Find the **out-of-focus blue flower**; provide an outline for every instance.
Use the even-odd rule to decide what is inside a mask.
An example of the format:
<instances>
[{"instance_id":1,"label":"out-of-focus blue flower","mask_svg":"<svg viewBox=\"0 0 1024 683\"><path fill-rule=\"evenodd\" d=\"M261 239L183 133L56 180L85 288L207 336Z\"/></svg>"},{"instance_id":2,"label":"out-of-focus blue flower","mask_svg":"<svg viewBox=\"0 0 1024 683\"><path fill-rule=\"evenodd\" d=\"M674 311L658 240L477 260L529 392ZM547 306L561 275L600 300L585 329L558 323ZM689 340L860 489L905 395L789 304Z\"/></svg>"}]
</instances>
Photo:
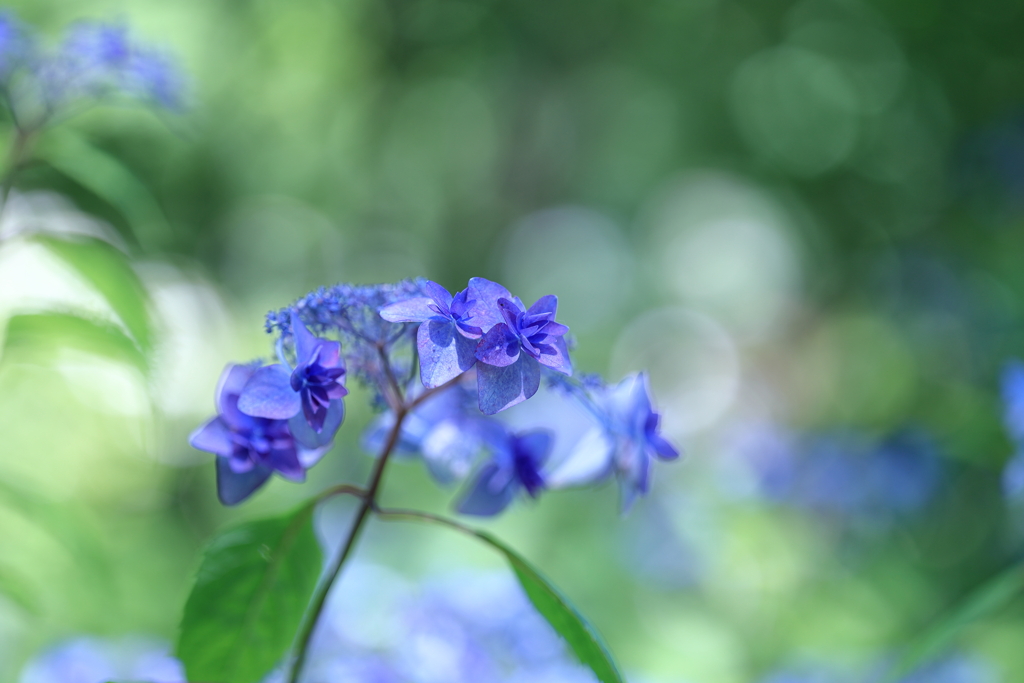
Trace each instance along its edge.
<instances>
[{"instance_id":1,"label":"out-of-focus blue flower","mask_svg":"<svg viewBox=\"0 0 1024 683\"><path fill-rule=\"evenodd\" d=\"M190 437L192 447L216 454L218 496L224 505L234 505L244 500L265 482L274 471L293 481L304 482L306 469L312 467L329 448L331 444L322 442L322 436L311 429L302 415L297 415L289 420L254 417L241 411L238 406L240 393L257 371L256 366L231 364L223 371L216 393L218 415L196 430Z\"/></svg>"},{"instance_id":2,"label":"out-of-focus blue flower","mask_svg":"<svg viewBox=\"0 0 1024 683\"><path fill-rule=\"evenodd\" d=\"M172 109L180 107L183 100L183 78L170 58L160 52L136 44L131 37L126 26L96 22L81 22L71 26L59 50L41 65L39 73L44 80L44 89L50 110L55 111L83 98L101 99L115 97L126 97L148 101Z\"/></svg>"},{"instance_id":3,"label":"out-of-focus blue flower","mask_svg":"<svg viewBox=\"0 0 1024 683\"><path fill-rule=\"evenodd\" d=\"M170 655L170 645L145 638L133 637L111 640L82 637L63 642L45 651L25 666L19 679L19 683L105 683L116 680L124 680L142 683L186 683L182 665Z\"/></svg>"},{"instance_id":4,"label":"out-of-focus blue flower","mask_svg":"<svg viewBox=\"0 0 1024 683\"><path fill-rule=\"evenodd\" d=\"M660 416L653 408L646 373L637 373L627 377L614 386L595 388L587 391L585 396L599 424L582 438L568 458L551 474L550 481L556 487L570 486L596 482L614 473L620 484L622 510L628 510L638 495L644 495L649 491L651 464L654 459L671 460L678 458L680 452L660 434Z\"/></svg>"},{"instance_id":5,"label":"out-of-focus blue flower","mask_svg":"<svg viewBox=\"0 0 1024 683\"><path fill-rule=\"evenodd\" d=\"M476 406L476 395L461 382L428 398L407 415L403 422L395 452L399 456L421 456L435 481L446 485L461 481L469 475L478 457L486 448L484 435L496 427L487 423L494 421L480 413ZM371 422L363 436L362 446L369 453L375 455L381 451L385 440L394 423L394 413L387 411Z\"/></svg>"},{"instance_id":6,"label":"out-of-focus blue flower","mask_svg":"<svg viewBox=\"0 0 1024 683\"><path fill-rule=\"evenodd\" d=\"M518 298L499 297L496 303L503 320L487 330L476 349L478 388L481 412L494 414L533 396L539 388L541 365L566 375L573 373L564 336L568 331L567 327L555 321L557 298L551 294L540 298L527 310Z\"/></svg>"},{"instance_id":7,"label":"out-of-focus blue flower","mask_svg":"<svg viewBox=\"0 0 1024 683\"><path fill-rule=\"evenodd\" d=\"M288 420L302 412L309 426L318 434L322 434L325 441L329 441L340 426L344 416L342 399L348 392L343 383L346 370L338 342L314 337L293 311L291 325L295 347L296 363L293 370L283 363L266 366L256 370L243 389L238 404L240 411L255 417Z\"/></svg>"},{"instance_id":8,"label":"out-of-focus blue flower","mask_svg":"<svg viewBox=\"0 0 1024 683\"><path fill-rule=\"evenodd\" d=\"M902 679L898 683L1000 683L1001 678L990 662L976 655L958 654L941 659L925 666Z\"/></svg>"},{"instance_id":9,"label":"out-of-focus blue flower","mask_svg":"<svg viewBox=\"0 0 1024 683\"><path fill-rule=\"evenodd\" d=\"M546 431L537 431L518 434L502 433L490 433L486 437L494 453L493 459L482 467L457 507L458 511L464 514L483 516L493 516L504 510L523 489L531 497L536 497L545 486L541 471L550 453L553 441L550 433Z\"/></svg>"},{"instance_id":10,"label":"out-of-focus blue flower","mask_svg":"<svg viewBox=\"0 0 1024 683\"><path fill-rule=\"evenodd\" d=\"M355 563L348 571L345 581L333 592L310 650L310 663L304 683L327 681L334 683L515 683L534 681L569 683L596 683L592 673L573 662L560 637L535 611L514 579L506 573L485 574L462 572L410 585L384 568Z\"/></svg>"},{"instance_id":11,"label":"out-of-focus blue flower","mask_svg":"<svg viewBox=\"0 0 1024 683\"><path fill-rule=\"evenodd\" d=\"M390 322L420 323L417 334L417 346L422 384L429 388L440 386L471 368L476 363L475 352L477 341L494 322L488 308L493 307L498 297L508 295L508 291L496 283L480 278L472 278L468 288L453 295L446 289L433 281L426 281L423 286L426 297L417 297L384 306L380 312L381 317Z\"/></svg>"}]
</instances>

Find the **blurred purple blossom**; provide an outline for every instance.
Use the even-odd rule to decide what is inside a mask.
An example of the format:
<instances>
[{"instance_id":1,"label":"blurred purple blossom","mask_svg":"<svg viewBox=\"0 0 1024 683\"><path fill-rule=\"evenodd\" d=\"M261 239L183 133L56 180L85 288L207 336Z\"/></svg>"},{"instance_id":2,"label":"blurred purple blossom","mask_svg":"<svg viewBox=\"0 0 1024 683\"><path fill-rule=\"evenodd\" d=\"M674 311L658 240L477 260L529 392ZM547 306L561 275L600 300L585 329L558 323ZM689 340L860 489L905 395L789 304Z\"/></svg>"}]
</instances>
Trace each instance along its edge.
<instances>
[{"instance_id":1,"label":"blurred purple blossom","mask_svg":"<svg viewBox=\"0 0 1024 683\"><path fill-rule=\"evenodd\" d=\"M528 681L558 681L562 683L594 683L593 674L573 662L562 640L533 608L511 575L461 572L431 579L415 587L380 567L356 564L330 599L325 618L313 642L308 680L350 683L518 683Z\"/></svg>"},{"instance_id":2,"label":"blurred purple blossom","mask_svg":"<svg viewBox=\"0 0 1024 683\"><path fill-rule=\"evenodd\" d=\"M494 430L484 437L491 447L493 458L480 469L458 505L459 513L481 516L493 516L504 510L520 491L524 491L534 499L546 486L541 473L543 467L550 454L553 441L552 435L546 431L537 431L521 433L510 433Z\"/></svg>"},{"instance_id":3,"label":"blurred purple blossom","mask_svg":"<svg viewBox=\"0 0 1024 683\"><path fill-rule=\"evenodd\" d=\"M170 645L155 640L137 637L126 637L118 639L105 639L82 637L62 642L44 651L24 667L18 683L107 683L114 680L124 680L141 683L185 683L185 677L182 665L170 655Z\"/></svg>"},{"instance_id":4,"label":"blurred purple blossom","mask_svg":"<svg viewBox=\"0 0 1024 683\"><path fill-rule=\"evenodd\" d=\"M572 452L550 475L553 488L594 483L614 474L620 485L622 511L627 511L638 497L649 493L651 466L654 459L673 460L679 457L679 451L660 434L660 416L653 407L646 373L638 373L626 377L614 386L604 386L588 389L569 385L569 395L577 397L589 408L596 419L597 425L582 437Z\"/></svg>"}]
</instances>

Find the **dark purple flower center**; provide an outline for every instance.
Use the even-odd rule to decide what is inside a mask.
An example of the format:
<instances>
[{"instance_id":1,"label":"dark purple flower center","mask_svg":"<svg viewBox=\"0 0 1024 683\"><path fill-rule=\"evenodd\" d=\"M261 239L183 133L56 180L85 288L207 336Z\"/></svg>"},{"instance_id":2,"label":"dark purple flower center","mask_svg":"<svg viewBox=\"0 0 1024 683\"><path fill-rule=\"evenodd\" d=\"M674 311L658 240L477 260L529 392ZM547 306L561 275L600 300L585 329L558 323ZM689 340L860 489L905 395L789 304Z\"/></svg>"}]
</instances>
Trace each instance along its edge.
<instances>
[{"instance_id":1,"label":"dark purple flower center","mask_svg":"<svg viewBox=\"0 0 1024 683\"><path fill-rule=\"evenodd\" d=\"M283 451L287 452L294 451L296 446L286 420L279 420L250 417L248 424L233 430L231 437L234 447L231 457L238 465L248 465L269 464L271 453Z\"/></svg>"},{"instance_id":2,"label":"dark purple flower center","mask_svg":"<svg viewBox=\"0 0 1024 683\"><path fill-rule=\"evenodd\" d=\"M326 368L319 363L320 349L318 347L308 362L297 366L290 377L290 384L293 390L300 394L304 414L311 427L318 432L322 429L331 400L348 393L338 379L345 375L345 367Z\"/></svg>"},{"instance_id":3,"label":"dark purple flower center","mask_svg":"<svg viewBox=\"0 0 1024 683\"><path fill-rule=\"evenodd\" d=\"M535 497L545 486L543 479L539 471L534 456L517 441L513 441L513 467L517 478L531 497Z\"/></svg>"}]
</instances>

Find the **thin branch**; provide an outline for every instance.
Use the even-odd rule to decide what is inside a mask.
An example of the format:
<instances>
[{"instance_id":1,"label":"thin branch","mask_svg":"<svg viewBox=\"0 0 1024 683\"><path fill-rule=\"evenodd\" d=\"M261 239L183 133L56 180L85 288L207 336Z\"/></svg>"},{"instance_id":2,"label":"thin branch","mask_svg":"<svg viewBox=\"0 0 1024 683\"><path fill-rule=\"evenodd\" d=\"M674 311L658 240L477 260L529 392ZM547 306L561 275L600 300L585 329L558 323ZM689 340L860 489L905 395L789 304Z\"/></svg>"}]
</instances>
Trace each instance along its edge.
<instances>
[{"instance_id":1,"label":"thin branch","mask_svg":"<svg viewBox=\"0 0 1024 683\"><path fill-rule=\"evenodd\" d=\"M398 441L404 419L407 413L403 406L396 411L396 418L365 490L347 485L342 485L326 492L326 498L335 493L348 493L359 496L362 501L344 544L327 573L326 578L317 587L297 639L296 648L296 655L289 678L289 683L297 683L305 663L311 639L330 590L352 551L371 510L375 505L375 498L381 484L386 464Z\"/></svg>"}]
</instances>

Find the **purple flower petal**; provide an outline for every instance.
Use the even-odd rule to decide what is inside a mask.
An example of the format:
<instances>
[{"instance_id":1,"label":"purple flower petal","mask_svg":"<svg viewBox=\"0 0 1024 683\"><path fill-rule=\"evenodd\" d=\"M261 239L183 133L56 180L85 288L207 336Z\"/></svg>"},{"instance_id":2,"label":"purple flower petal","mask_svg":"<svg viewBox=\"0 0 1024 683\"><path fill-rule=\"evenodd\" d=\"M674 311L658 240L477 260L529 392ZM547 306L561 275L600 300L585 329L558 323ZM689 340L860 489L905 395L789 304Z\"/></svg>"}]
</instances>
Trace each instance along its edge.
<instances>
[{"instance_id":1,"label":"purple flower petal","mask_svg":"<svg viewBox=\"0 0 1024 683\"><path fill-rule=\"evenodd\" d=\"M336 399L331 401L321 430L318 434L310 425L304 415L298 414L289 419L289 428L298 444L307 449L317 449L332 443L336 433L343 421L345 413L344 404L341 400Z\"/></svg>"},{"instance_id":2,"label":"purple flower petal","mask_svg":"<svg viewBox=\"0 0 1024 683\"><path fill-rule=\"evenodd\" d=\"M314 449L298 448L297 455L300 465L307 470L317 464L322 457L331 450L331 443Z\"/></svg>"},{"instance_id":3,"label":"purple flower petal","mask_svg":"<svg viewBox=\"0 0 1024 683\"><path fill-rule=\"evenodd\" d=\"M584 434L564 459L544 477L550 488L559 488L588 485L602 480L612 474L615 450L615 443L602 426L596 426Z\"/></svg>"},{"instance_id":4,"label":"purple flower petal","mask_svg":"<svg viewBox=\"0 0 1024 683\"><path fill-rule=\"evenodd\" d=\"M434 310L435 302L429 297L417 297L387 305L381 308L380 315L384 320L391 322L424 322L441 316Z\"/></svg>"},{"instance_id":5,"label":"purple flower petal","mask_svg":"<svg viewBox=\"0 0 1024 683\"><path fill-rule=\"evenodd\" d=\"M469 317L473 325L480 327L485 332L503 320L497 308L497 302L499 298L512 299L510 292L500 284L480 277L470 278L467 289L468 293L468 299L474 301L470 309Z\"/></svg>"},{"instance_id":6,"label":"purple flower petal","mask_svg":"<svg viewBox=\"0 0 1024 683\"><path fill-rule=\"evenodd\" d=\"M291 317L291 325L295 343L296 353L299 365L308 362L322 342L310 332L303 323L296 312L292 310Z\"/></svg>"},{"instance_id":7,"label":"purple flower petal","mask_svg":"<svg viewBox=\"0 0 1024 683\"><path fill-rule=\"evenodd\" d=\"M300 394L292 389L288 370L282 363L259 368L245 385L238 399L238 409L247 415L272 419L288 419L299 413L302 407Z\"/></svg>"},{"instance_id":8,"label":"purple flower petal","mask_svg":"<svg viewBox=\"0 0 1024 683\"><path fill-rule=\"evenodd\" d=\"M475 352L476 359L483 363L493 366L504 367L514 364L520 357L520 341L505 323L497 323L480 339Z\"/></svg>"},{"instance_id":9,"label":"purple flower petal","mask_svg":"<svg viewBox=\"0 0 1024 683\"><path fill-rule=\"evenodd\" d=\"M562 338L552 338L541 353L537 359L543 365L566 375L571 376L573 371L571 362L565 342ZM555 353L549 353L551 349Z\"/></svg>"},{"instance_id":10,"label":"purple flower petal","mask_svg":"<svg viewBox=\"0 0 1024 683\"><path fill-rule=\"evenodd\" d=\"M424 291L439 307L441 311L448 312L454 296L445 288L438 283L428 280L424 285Z\"/></svg>"},{"instance_id":11,"label":"purple flower petal","mask_svg":"<svg viewBox=\"0 0 1024 683\"><path fill-rule=\"evenodd\" d=\"M538 430L521 434L516 437L517 445L521 452L528 455L536 467L540 467L547 459L550 454L553 443L553 438L551 432L544 430Z\"/></svg>"},{"instance_id":12,"label":"purple flower petal","mask_svg":"<svg viewBox=\"0 0 1024 683\"><path fill-rule=\"evenodd\" d=\"M439 386L453 379L472 367L476 363L475 353L477 342L464 336L458 332L455 323L431 320L421 324L417 333L417 347L420 365L421 380L425 387L432 388Z\"/></svg>"},{"instance_id":13,"label":"purple flower petal","mask_svg":"<svg viewBox=\"0 0 1024 683\"><path fill-rule=\"evenodd\" d=\"M220 417L215 417L193 432L189 438L189 443L196 449L224 456L230 455L234 449L234 445L231 439L231 430Z\"/></svg>"},{"instance_id":14,"label":"purple flower petal","mask_svg":"<svg viewBox=\"0 0 1024 683\"><path fill-rule=\"evenodd\" d=\"M218 496L222 504L230 506L235 505L245 500L269 478L272 472L270 468L260 465L244 473L238 473L233 471L227 458L219 457L216 460L217 486Z\"/></svg>"},{"instance_id":15,"label":"purple flower petal","mask_svg":"<svg viewBox=\"0 0 1024 683\"><path fill-rule=\"evenodd\" d=\"M219 413L224 413L235 408L235 400L228 397L238 396L247 382L255 372L255 368L250 365L228 364L221 375L215 392L217 409Z\"/></svg>"},{"instance_id":16,"label":"purple flower petal","mask_svg":"<svg viewBox=\"0 0 1024 683\"><path fill-rule=\"evenodd\" d=\"M664 460L673 460L678 458L680 454L677 448L658 434L653 434L648 436L648 441L658 457Z\"/></svg>"},{"instance_id":17,"label":"purple flower petal","mask_svg":"<svg viewBox=\"0 0 1024 683\"><path fill-rule=\"evenodd\" d=\"M519 486L517 480L511 478L502 486L496 489L492 485L494 479L499 472L499 467L492 462L482 468L467 492L457 506L457 511L463 514L479 516L493 516L498 514L510 504Z\"/></svg>"},{"instance_id":18,"label":"purple flower petal","mask_svg":"<svg viewBox=\"0 0 1024 683\"><path fill-rule=\"evenodd\" d=\"M545 295L538 299L527 311L528 314L533 315L544 313L550 313L553 317L557 309L557 297L553 295Z\"/></svg>"},{"instance_id":19,"label":"purple flower petal","mask_svg":"<svg viewBox=\"0 0 1024 683\"><path fill-rule=\"evenodd\" d=\"M540 366L537 361L525 354L520 354L518 361L513 364L503 367L481 363L477 364L478 393L479 407L484 414L491 415L521 402L533 396L539 388L540 378Z\"/></svg>"},{"instance_id":20,"label":"purple flower petal","mask_svg":"<svg viewBox=\"0 0 1024 683\"><path fill-rule=\"evenodd\" d=\"M285 449L277 449L270 452L268 458L268 462L270 466L284 477L292 481L300 483L305 481L306 477L305 469L299 459L297 449L295 448L287 448Z\"/></svg>"}]
</instances>

